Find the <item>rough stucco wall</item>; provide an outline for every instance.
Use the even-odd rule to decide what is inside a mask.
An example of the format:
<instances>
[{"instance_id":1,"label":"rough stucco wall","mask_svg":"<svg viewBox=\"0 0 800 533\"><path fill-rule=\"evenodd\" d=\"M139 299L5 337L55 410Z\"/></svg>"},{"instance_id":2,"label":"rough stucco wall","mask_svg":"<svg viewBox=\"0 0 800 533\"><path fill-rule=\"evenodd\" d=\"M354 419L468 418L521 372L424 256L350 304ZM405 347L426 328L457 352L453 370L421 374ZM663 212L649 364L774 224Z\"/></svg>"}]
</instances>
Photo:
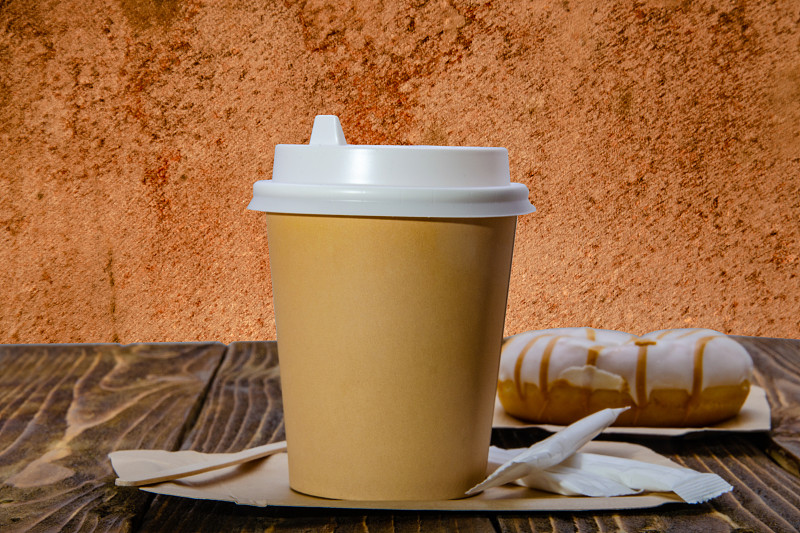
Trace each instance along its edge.
<instances>
[{"instance_id":1,"label":"rough stucco wall","mask_svg":"<svg viewBox=\"0 0 800 533\"><path fill-rule=\"evenodd\" d=\"M800 338L800 4L791 1L493 2L440 1L322 3L147 0L49 1L3 0L0 9L0 342L62 342L274 339L264 215L245 210L253 181L270 177L274 143L307 143L314 114L338 114L351 144L435 144L503 146L509 149L512 177L528 185L538 212L519 221L506 333L557 326L589 326L641 333L659 328L702 326L737 334Z\"/></svg>"}]
</instances>

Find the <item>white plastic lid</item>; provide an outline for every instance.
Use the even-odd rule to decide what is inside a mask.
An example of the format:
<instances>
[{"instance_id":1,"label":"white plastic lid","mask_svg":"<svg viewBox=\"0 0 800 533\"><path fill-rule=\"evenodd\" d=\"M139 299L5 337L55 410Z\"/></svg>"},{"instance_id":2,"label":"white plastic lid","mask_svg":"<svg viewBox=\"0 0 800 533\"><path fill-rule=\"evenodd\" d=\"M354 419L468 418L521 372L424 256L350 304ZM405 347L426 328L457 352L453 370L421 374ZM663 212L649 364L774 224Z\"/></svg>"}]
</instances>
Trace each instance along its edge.
<instances>
[{"instance_id":1,"label":"white plastic lid","mask_svg":"<svg viewBox=\"0 0 800 533\"><path fill-rule=\"evenodd\" d=\"M320 115L315 118L309 145L276 145L272 179L257 181L253 188L253 198L247 209L277 213L314 214L357 216L472 218L522 215L536 211L528 199L528 188L523 184L510 182L508 155L505 148L419 146L347 145L338 116Z\"/></svg>"}]
</instances>

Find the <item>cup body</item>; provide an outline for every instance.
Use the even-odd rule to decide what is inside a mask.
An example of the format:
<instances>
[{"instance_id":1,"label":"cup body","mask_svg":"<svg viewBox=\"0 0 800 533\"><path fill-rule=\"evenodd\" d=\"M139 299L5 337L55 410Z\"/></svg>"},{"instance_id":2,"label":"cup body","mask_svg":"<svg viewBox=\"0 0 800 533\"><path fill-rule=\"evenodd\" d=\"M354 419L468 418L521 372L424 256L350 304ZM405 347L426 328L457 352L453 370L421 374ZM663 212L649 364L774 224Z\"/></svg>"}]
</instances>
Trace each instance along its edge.
<instances>
[{"instance_id":1,"label":"cup body","mask_svg":"<svg viewBox=\"0 0 800 533\"><path fill-rule=\"evenodd\" d=\"M458 498L485 477L515 229L516 216L481 218L401 218L267 213L268 241L289 460L290 485L294 490L319 497L356 500L429 500Z\"/></svg>"}]
</instances>

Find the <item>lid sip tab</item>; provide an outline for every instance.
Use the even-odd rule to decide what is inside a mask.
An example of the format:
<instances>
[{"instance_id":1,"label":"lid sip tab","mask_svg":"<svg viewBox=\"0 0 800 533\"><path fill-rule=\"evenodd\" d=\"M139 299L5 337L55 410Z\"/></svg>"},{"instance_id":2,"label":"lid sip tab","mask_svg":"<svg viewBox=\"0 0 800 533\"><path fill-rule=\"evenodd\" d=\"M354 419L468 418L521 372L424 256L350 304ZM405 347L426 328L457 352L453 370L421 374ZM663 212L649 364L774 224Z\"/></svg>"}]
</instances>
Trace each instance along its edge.
<instances>
[{"instance_id":1,"label":"lid sip tab","mask_svg":"<svg viewBox=\"0 0 800 533\"><path fill-rule=\"evenodd\" d=\"M528 199L528 188L523 184L511 182L506 148L432 146L348 145L338 117L331 115L319 115L315 119L309 145L276 145L272 179L257 181L253 188L253 198L247 209L276 213L427 218L478 218L522 215L536 211Z\"/></svg>"},{"instance_id":2,"label":"lid sip tab","mask_svg":"<svg viewBox=\"0 0 800 533\"><path fill-rule=\"evenodd\" d=\"M347 145L345 137L339 118L334 115L318 115L315 118L309 145Z\"/></svg>"}]
</instances>

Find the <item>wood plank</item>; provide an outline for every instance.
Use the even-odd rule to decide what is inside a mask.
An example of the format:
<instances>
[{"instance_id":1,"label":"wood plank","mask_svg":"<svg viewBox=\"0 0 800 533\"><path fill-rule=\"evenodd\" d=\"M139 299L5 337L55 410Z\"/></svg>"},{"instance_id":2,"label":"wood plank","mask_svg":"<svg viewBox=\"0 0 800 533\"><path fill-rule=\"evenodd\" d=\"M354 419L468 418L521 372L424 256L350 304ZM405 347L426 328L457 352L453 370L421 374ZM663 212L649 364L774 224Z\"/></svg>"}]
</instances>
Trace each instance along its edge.
<instances>
[{"instance_id":1,"label":"wood plank","mask_svg":"<svg viewBox=\"0 0 800 533\"><path fill-rule=\"evenodd\" d=\"M260 530L283 531L306 530L367 531L496 531L490 518L485 514L459 513L371 512L276 508L256 508L221 502L208 502L157 495L141 524L144 531L247 531ZM277 353L275 342L239 342L230 345L202 412L182 448L208 452L232 452L284 438Z\"/></svg>"},{"instance_id":2,"label":"wood plank","mask_svg":"<svg viewBox=\"0 0 800 533\"><path fill-rule=\"evenodd\" d=\"M145 493L117 491L107 453L117 449L146 448L176 449L201 403L208 384L223 355L225 345L214 343L175 344L97 345L0 345L0 461L0 531L130 531L150 499Z\"/></svg>"},{"instance_id":3,"label":"wood plank","mask_svg":"<svg viewBox=\"0 0 800 533\"><path fill-rule=\"evenodd\" d=\"M772 418L771 444L767 451L780 465L800 477L800 340L763 338L736 336L735 339L744 345L754 360L756 383L766 390Z\"/></svg>"}]
</instances>

